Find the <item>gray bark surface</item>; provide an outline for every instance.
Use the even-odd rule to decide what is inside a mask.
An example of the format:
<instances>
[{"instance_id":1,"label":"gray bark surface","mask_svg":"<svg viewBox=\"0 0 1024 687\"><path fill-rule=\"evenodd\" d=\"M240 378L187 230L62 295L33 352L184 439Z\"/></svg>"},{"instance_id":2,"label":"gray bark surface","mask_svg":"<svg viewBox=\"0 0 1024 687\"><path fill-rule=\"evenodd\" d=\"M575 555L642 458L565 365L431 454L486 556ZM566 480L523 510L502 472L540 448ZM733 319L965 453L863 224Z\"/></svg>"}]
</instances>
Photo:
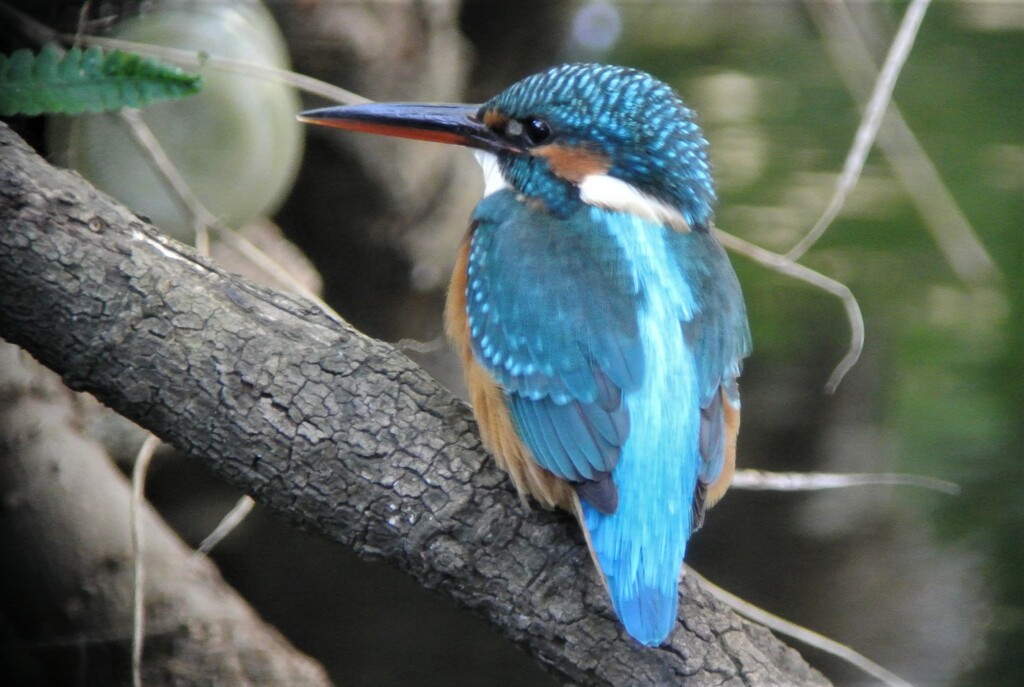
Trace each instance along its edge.
<instances>
[{"instance_id":1,"label":"gray bark surface","mask_svg":"<svg viewBox=\"0 0 1024 687\"><path fill-rule=\"evenodd\" d=\"M105 403L207 465L215 473L304 529L315 531L366 556L387 559L429 587L478 612L565 681L585 685L821 685L827 681L766 630L742 620L685 579L681 586L680 623L663 648L643 649L624 634L593 571L576 525L567 514L526 510L483 449L469 409L393 348L323 316L314 307L229 275L188 248L168 240L70 172L52 169L4 126L0 127L0 336L24 347L75 389L90 391Z\"/></svg>"}]
</instances>

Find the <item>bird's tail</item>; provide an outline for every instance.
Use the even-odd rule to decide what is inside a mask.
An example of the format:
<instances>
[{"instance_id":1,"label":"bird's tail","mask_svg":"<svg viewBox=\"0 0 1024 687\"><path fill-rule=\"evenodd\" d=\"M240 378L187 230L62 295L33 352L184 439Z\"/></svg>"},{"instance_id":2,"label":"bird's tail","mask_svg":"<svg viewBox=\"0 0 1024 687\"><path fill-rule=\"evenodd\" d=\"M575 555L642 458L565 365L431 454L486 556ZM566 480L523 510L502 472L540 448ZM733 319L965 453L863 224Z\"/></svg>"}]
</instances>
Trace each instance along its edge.
<instances>
[{"instance_id":1,"label":"bird's tail","mask_svg":"<svg viewBox=\"0 0 1024 687\"><path fill-rule=\"evenodd\" d=\"M686 537L680 532L678 537L661 538L657 544L644 540L644 535L621 509L610 515L603 514L576 498L576 513L584 532L591 555L602 576L616 612L627 632L639 642L649 646L659 646L668 636L675 624L678 604L678 581L685 552Z\"/></svg>"}]
</instances>

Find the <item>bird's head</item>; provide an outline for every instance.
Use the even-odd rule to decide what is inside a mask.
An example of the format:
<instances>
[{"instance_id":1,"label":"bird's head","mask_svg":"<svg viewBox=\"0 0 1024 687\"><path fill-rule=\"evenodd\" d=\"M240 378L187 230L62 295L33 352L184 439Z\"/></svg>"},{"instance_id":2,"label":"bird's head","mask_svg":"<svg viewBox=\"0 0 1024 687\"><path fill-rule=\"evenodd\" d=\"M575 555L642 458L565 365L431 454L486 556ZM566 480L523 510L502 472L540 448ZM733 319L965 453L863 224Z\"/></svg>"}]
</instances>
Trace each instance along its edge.
<instances>
[{"instance_id":1,"label":"bird's head","mask_svg":"<svg viewBox=\"0 0 1024 687\"><path fill-rule=\"evenodd\" d=\"M628 68L590 64L561 65L521 80L481 105L374 104L328 108L301 113L301 120L346 129L465 145L474 149L485 171L486 195L506 187L558 214L567 215L583 204L624 211L670 224L681 230L709 228L715 199L706 142L691 112L669 86L643 72Z\"/></svg>"}]
</instances>

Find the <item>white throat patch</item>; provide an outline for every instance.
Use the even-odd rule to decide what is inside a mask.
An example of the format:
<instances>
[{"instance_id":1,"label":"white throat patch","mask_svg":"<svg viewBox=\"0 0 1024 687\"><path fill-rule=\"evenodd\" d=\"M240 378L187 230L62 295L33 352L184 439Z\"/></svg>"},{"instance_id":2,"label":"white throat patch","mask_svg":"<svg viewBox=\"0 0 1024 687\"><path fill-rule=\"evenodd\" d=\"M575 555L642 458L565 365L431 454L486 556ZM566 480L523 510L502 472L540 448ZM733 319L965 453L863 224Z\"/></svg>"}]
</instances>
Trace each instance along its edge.
<instances>
[{"instance_id":1,"label":"white throat patch","mask_svg":"<svg viewBox=\"0 0 1024 687\"><path fill-rule=\"evenodd\" d=\"M677 209L618 178L602 174L595 174L584 177L579 185L581 199L587 204L605 209L633 214L642 218L665 224L680 232L689 232L691 229L687 221Z\"/></svg>"},{"instance_id":2,"label":"white throat patch","mask_svg":"<svg viewBox=\"0 0 1024 687\"><path fill-rule=\"evenodd\" d=\"M578 185L581 199L589 205L609 210L628 213L647 220L667 225L679 232L689 232L691 229L687 221L677 209L618 178L602 174L593 174L584 177ZM503 174L496 156L492 153L476 149L472 151L483 172L485 186L483 196L485 198L498 191L512 188Z\"/></svg>"},{"instance_id":3,"label":"white throat patch","mask_svg":"<svg viewBox=\"0 0 1024 687\"><path fill-rule=\"evenodd\" d=\"M498 191L510 188L510 186L504 177L497 158L493 153L481 150L472 150L474 156L481 168L483 173L485 186L483 196L486 197Z\"/></svg>"}]
</instances>

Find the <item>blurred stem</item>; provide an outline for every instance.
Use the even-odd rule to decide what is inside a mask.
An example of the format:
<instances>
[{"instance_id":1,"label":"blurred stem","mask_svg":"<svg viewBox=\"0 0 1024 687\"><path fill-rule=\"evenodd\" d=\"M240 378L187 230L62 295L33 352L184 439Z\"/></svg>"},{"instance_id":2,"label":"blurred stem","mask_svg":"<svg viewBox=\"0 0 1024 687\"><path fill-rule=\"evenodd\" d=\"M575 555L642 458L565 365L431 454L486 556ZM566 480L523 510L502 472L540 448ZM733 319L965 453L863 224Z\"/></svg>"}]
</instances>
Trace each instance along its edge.
<instances>
[{"instance_id":1,"label":"blurred stem","mask_svg":"<svg viewBox=\"0 0 1024 687\"><path fill-rule=\"evenodd\" d=\"M825 387L828 393L833 393L849 370L855 365L863 349L865 334L864 320L858 302L849 288L845 285L784 256L767 250L716 228L716 236L723 245L771 269L822 289L836 296L843 304L851 329L851 337L847 352L834 369Z\"/></svg>"},{"instance_id":2,"label":"blurred stem","mask_svg":"<svg viewBox=\"0 0 1024 687\"><path fill-rule=\"evenodd\" d=\"M919 28L931 0L913 0L904 16L873 90L837 184L837 188L825 211L814 226L785 256L792 260L797 260L807 252L829 227L844 205L847 198L859 180L866 158L873 144L884 116L891 100L896 81L913 45Z\"/></svg>"},{"instance_id":3,"label":"blurred stem","mask_svg":"<svg viewBox=\"0 0 1024 687\"><path fill-rule=\"evenodd\" d=\"M143 551L144 541L143 537L142 516L146 476L153 455L161 440L151 433L143 443L136 457L132 473L130 511L130 530L134 576L133 583L133 620L131 664L132 687L142 687L142 659L145 631L145 596L144 592L145 570Z\"/></svg>"},{"instance_id":4,"label":"blurred stem","mask_svg":"<svg viewBox=\"0 0 1024 687\"><path fill-rule=\"evenodd\" d=\"M998 268L939 175L934 165L909 126L895 102L890 102L878 133L878 147L901 182L931 232L938 247L953 270L963 281L976 282L1000 277ZM850 92L862 103L868 96L866 85L875 74L876 68L861 31L846 4L839 4L830 12L816 2L808 2L809 13L823 37L823 43L832 56L835 67Z\"/></svg>"},{"instance_id":5,"label":"blurred stem","mask_svg":"<svg viewBox=\"0 0 1024 687\"><path fill-rule=\"evenodd\" d=\"M235 505L222 519L213 531L200 544L193 555L193 559L208 555L217 545L242 523L252 510L255 505L255 501L247 495L240 498Z\"/></svg>"},{"instance_id":6,"label":"blurred stem","mask_svg":"<svg viewBox=\"0 0 1024 687\"><path fill-rule=\"evenodd\" d=\"M783 491L811 491L862 486L913 486L954 495L960 494L961 490L958 484L928 476L899 473L815 473L803 472L791 473L776 472L748 469L736 471L731 484L732 489Z\"/></svg>"}]
</instances>

